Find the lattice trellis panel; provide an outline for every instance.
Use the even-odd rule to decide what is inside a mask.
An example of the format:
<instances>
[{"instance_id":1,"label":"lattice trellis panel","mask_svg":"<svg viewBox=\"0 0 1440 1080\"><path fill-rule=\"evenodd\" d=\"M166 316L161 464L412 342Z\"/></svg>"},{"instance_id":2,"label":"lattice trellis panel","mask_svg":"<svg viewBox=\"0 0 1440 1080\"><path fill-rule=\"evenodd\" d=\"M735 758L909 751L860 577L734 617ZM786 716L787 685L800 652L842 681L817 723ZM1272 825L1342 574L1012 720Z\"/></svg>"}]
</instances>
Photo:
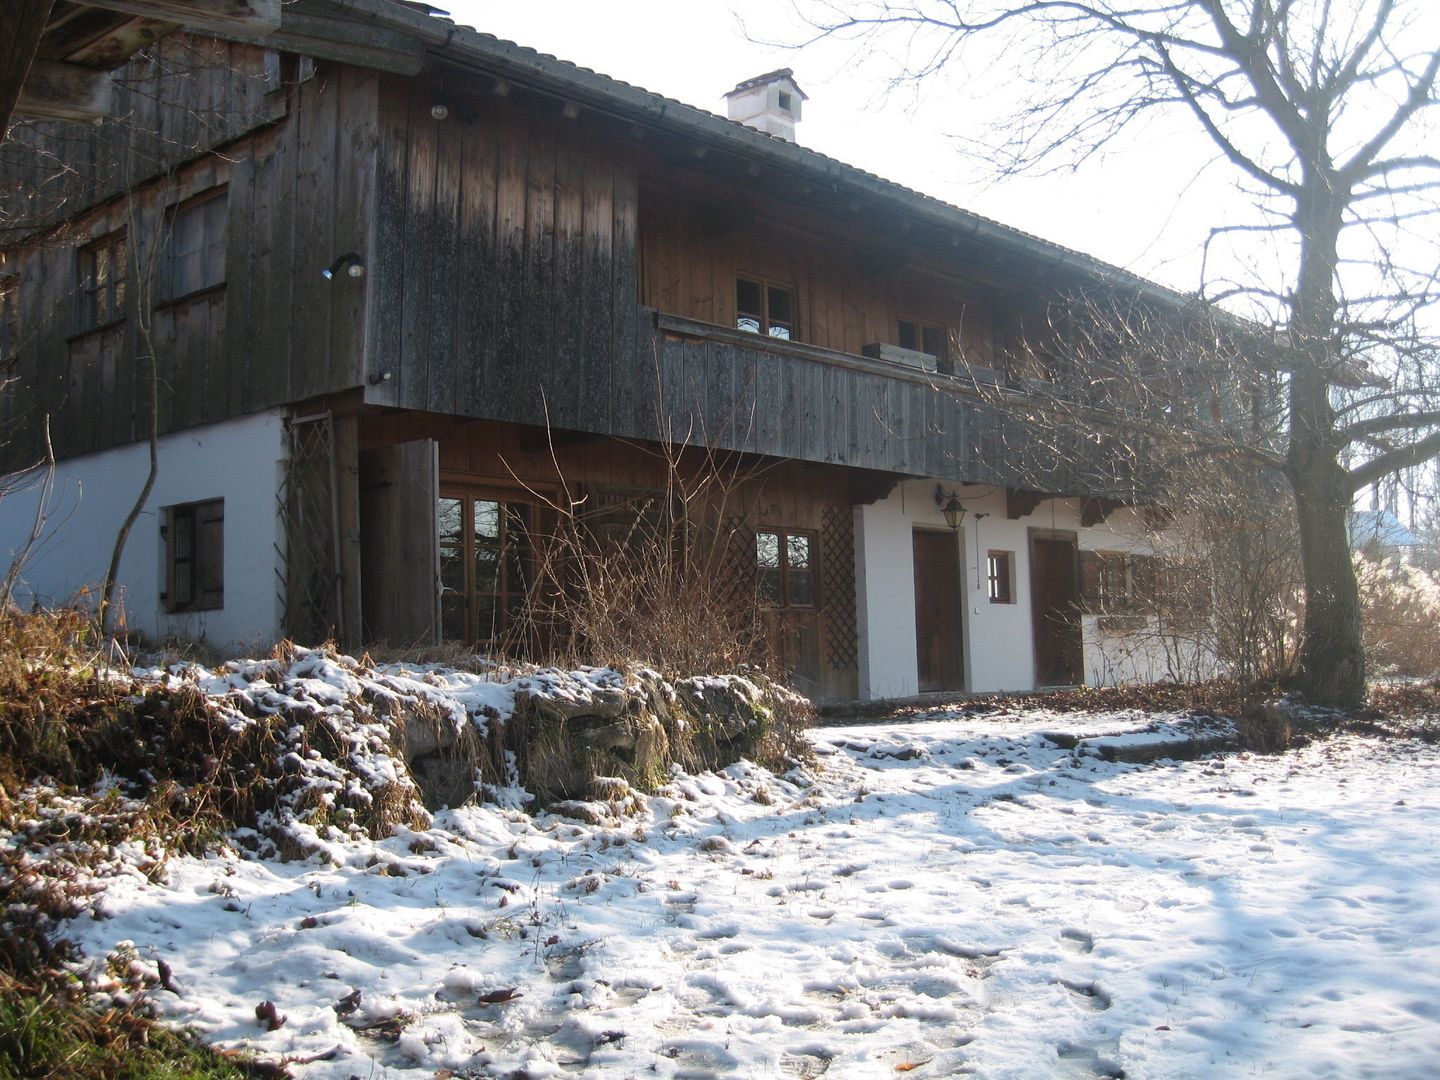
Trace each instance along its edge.
<instances>
[{"instance_id":1,"label":"lattice trellis panel","mask_svg":"<svg viewBox=\"0 0 1440 1080\"><path fill-rule=\"evenodd\" d=\"M721 535L724 549L718 568L721 578L719 593L732 610L749 610L755 607L757 588L757 573L754 533L741 517L726 517Z\"/></svg>"},{"instance_id":2,"label":"lattice trellis panel","mask_svg":"<svg viewBox=\"0 0 1440 1080\"><path fill-rule=\"evenodd\" d=\"M279 574L286 636L309 646L330 638L341 621L334 425L328 412L287 421L289 456L282 483L277 495L286 545L281 554Z\"/></svg>"},{"instance_id":3,"label":"lattice trellis panel","mask_svg":"<svg viewBox=\"0 0 1440 1080\"><path fill-rule=\"evenodd\" d=\"M822 512L820 575L822 610L825 620L826 655L830 666L836 670L855 670L858 666L858 630L856 620L856 593L853 513L849 505L827 505Z\"/></svg>"}]
</instances>

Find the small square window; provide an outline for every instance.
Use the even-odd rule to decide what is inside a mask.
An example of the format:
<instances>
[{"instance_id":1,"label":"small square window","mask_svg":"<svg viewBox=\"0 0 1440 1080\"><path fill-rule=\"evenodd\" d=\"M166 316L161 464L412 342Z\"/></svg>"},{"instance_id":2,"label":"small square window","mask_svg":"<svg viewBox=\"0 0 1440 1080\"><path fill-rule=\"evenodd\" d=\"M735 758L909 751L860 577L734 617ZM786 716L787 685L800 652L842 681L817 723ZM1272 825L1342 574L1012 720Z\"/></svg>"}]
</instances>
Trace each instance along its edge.
<instances>
[{"instance_id":1,"label":"small square window","mask_svg":"<svg viewBox=\"0 0 1440 1080\"><path fill-rule=\"evenodd\" d=\"M162 296L169 301L222 285L225 279L228 208L227 191L222 187L172 209L169 218L169 238L163 266Z\"/></svg>"},{"instance_id":2,"label":"small square window","mask_svg":"<svg viewBox=\"0 0 1440 1080\"><path fill-rule=\"evenodd\" d=\"M126 236L122 229L80 249L77 268L78 300L77 330L81 332L110 324L124 317L127 271L127 257Z\"/></svg>"},{"instance_id":3,"label":"small square window","mask_svg":"<svg viewBox=\"0 0 1440 1080\"><path fill-rule=\"evenodd\" d=\"M1013 574L1013 552L998 550L989 550L987 558L988 597L991 603L1005 604L1014 603Z\"/></svg>"},{"instance_id":4,"label":"small square window","mask_svg":"<svg viewBox=\"0 0 1440 1080\"><path fill-rule=\"evenodd\" d=\"M742 277L736 279L736 329L784 340L794 339L795 334L795 293L791 288Z\"/></svg>"},{"instance_id":5,"label":"small square window","mask_svg":"<svg viewBox=\"0 0 1440 1080\"><path fill-rule=\"evenodd\" d=\"M163 510L162 534L165 548L165 589L161 597L165 610L171 612L222 609L224 600L223 570L224 556L224 499L174 505Z\"/></svg>"},{"instance_id":6,"label":"small square window","mask_svg":"<svg viewBox=\"0 0 1440 1080\"><path fill-rule=\"evenodd\" d=\"M897 344L902 348L923 353L941 360L945 359L945 346L947 334L943 327L910 319L899 319L898 324Z\"/></svg>"}]
</instances>

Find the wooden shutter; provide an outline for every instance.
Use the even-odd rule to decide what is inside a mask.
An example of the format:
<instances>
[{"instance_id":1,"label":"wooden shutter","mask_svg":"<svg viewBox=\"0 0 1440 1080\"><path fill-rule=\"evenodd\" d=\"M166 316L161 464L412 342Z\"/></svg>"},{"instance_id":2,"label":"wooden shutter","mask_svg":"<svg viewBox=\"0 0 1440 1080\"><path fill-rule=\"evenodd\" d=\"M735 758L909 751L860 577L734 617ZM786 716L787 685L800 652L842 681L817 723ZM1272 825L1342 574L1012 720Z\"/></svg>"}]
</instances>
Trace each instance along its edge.
<instances>
[{"instance_id":1,"label":"wooden shutter","mask_svg":"<svg viewBox=\"0 0 1440 1080\"><path fill-rule=\"evenodd\" d=\"M1101 612L1101 588L1102 556L1096 552L1081 550L1079 554L1080 576L1080 599L1083 611L1088 614L1097 614Z\"/></svg>"},{"instance_id":2,"label":"wooden shutter","mask_svg":"<svg viewBox=\"0 0 1440 1080\"><path fill-rule=\"evenodd\" d=\"M439 636L438 443L428 438L361 452L360 461L362 632L367 640L407 645L436 643Z\"/></svg>"},{"instance_id":3,"label":"wooden shutter","mask_svg":"<svg viewBox=\"0 0 1440 1080\"><path fill-rule=\"evenodd\" d=\"M213 610L222 608L224 601L224 501L220 499L196 505L195 510L195 604L197 608Z\"/></svg>"}]
</instances>

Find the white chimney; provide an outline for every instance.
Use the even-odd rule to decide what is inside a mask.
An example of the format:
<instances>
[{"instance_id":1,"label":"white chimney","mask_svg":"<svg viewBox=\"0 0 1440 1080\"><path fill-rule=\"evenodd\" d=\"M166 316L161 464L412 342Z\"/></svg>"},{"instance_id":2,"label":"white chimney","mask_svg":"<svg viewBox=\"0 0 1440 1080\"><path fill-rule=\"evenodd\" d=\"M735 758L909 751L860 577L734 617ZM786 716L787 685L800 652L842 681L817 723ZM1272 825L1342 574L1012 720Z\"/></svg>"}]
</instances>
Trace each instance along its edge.
<instances>
[{"instance_id":1,"label":"white chimney","mask_svg":"<svg viewBox=\"0 0 1440 1080\"><path fill-rule=\"evenodd\" d=\"M792 69L785 68L743 81L726 94L729 119L792 142L795 142L795 125L801 118L801 104L808 98L794 81Z\"/></svg>"}]
</instances>

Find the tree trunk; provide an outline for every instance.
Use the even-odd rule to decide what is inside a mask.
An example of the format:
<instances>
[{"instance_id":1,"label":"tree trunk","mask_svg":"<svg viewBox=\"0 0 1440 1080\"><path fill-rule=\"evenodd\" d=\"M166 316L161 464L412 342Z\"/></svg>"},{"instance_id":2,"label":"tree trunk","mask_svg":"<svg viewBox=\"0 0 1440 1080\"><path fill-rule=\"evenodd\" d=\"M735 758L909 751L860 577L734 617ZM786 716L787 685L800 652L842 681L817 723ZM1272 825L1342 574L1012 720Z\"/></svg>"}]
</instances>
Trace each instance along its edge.
<instances>
[{"instance_id":1,"label":"tree trunk","mask_svg":"<svg viewBox=\"0 0 1440 1080\"><path fill-rule=\"evenodd\" d=\"M1305 622L1302 643L1302 690L1308 701L1316 704L1352 708L1363 705L1366 693L1365 663L1359 593L1350 550L1347 521L1351 498L1347 476L1337 460L1313 464L1312 468L1292 479L1296 500L1305 590Z\"/></svg>"},{"instance_id":2,"label":"tree trunk","mask_svg":"<svg viewBox=\"0 0 1440 1080\"><path fill-rule=\"evenodd\" d=\"M1349 477L1339 460L1335 414L1330 398L1332 373L1338 362L1337 305L1335 290L1339 239L1346 193L1337 190L1335 173L1321 151L1316 152L1297 198L1295 222L1300 236L1300 268L1291 304L1290 335L1294 360L1289 389L1289 477L1296 499L1306 606L1301 649L1302 689L1310 703L1347 708L1359 707L1365 700L1365 667L1358 587L1351 558L1347 525L1353 492Z\"/></svg>"}]
</instances>

